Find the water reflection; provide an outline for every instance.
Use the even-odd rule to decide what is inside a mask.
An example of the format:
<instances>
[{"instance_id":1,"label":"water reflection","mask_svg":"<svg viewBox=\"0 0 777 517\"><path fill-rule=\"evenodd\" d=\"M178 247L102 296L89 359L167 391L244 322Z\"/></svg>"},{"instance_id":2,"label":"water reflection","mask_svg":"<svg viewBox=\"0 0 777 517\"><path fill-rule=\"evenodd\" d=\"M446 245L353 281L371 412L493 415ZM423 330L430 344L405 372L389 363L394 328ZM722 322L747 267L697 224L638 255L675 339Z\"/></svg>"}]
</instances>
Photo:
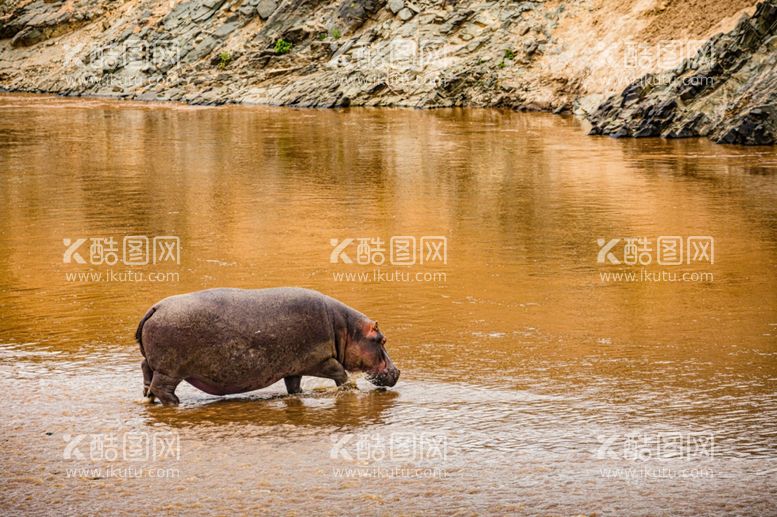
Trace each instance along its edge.
<instances>
[{"instance_id":1,"label":"water reflection","mask_svg":"<svg viewBox=\"0 0 777 517\"><path fill-rule=\"evenodd\" d=\"M144 404L145 414L151 421L175 428L198 427L205 425L220 426L235 424L257 426L296 426L329 429L353 429L365 426L383 424L386 415L396 403L400 393L394 391L370 390L365 392L341 391L334 389L324 389L318 392L307 392L298 396L267 393L248 396L199 400L195 404L184 405L181 409L165 407L158 404Z\"/></svg>"},{"instance_id":2,"label":"water reflection","mask_svg":"<svg viewBox=\"0 0 777 517\"><path fill-rule=\"evenodd\" d=\"M587 137L572 118L494 110L292 110L251 107L203 108L0 95L0 387L12 402L0 408L14 462L6 462L1 485L15 495L19 512L60 508L64 501L89 513L114 510L117 496L126 510L147 510L149 500L171 499L170 512L209 503L216 511L308 511L311 499L362 513L433 512L442 506L460 513L671 513L700 514L730 508L733 513L774 513L772 475L775 435L777 360L777 150L718 146L703 140L620 140ZM256 287L296 285L325 291L381 321L391 355L404 374L394 390L341 392L331 388L288 398L281 387L223 400L184 386L180 409L147 405L141 398L140 354L131 336L149 304L171 294L217 286ZM170 484L131 480L108 498L98 484L62 477L74 463L63 458L64 435L176 430L187 448L181 464L190 492L171 495ZM718 441L714 478L632 482L603 477L599 468L624 465L594 456L601 436L678 431L712 431ZM714 280L688 283L602 282L597 238L709 235L715 238ZM331 438L343 433L379 435L440 432L451 442L447 479L339 479L327 469L343 466L330 456ZM331 238L445 235L449 248L444 280L427 282L342 281L335 274L364 272L362 265L330 263ZM181 264L140 270L179 274L174 282L76 281L67 275L108 269L63 263L63 238L176 235L182 240Z\"/></svg>"}]
</instances>

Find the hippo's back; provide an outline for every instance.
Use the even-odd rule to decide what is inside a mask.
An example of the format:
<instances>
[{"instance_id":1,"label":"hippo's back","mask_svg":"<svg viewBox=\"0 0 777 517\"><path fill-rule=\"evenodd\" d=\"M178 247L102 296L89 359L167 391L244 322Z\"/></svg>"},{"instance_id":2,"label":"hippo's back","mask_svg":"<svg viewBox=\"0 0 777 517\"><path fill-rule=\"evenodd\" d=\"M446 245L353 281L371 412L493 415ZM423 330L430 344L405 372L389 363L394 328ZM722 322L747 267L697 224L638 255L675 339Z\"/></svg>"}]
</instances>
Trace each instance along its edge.
<instances>
[{"instance_id":1,"label":"hippo's back","mask_svg":"<svg viewBox=\"0 0 777 517\"><path fill-rule=\"evenodd\" d=\"M300 288L274 288L262 289L216 288L167 297L154 305L156 320L160 316L165 318L168 323L180 323L183 327L192 324L192 318L214 320L235 325L244 325L255 326L257 319L278 321L285 315L297 315L317 310L324 306L330 298L316 291Z\"/></svg>"}]
</instances>

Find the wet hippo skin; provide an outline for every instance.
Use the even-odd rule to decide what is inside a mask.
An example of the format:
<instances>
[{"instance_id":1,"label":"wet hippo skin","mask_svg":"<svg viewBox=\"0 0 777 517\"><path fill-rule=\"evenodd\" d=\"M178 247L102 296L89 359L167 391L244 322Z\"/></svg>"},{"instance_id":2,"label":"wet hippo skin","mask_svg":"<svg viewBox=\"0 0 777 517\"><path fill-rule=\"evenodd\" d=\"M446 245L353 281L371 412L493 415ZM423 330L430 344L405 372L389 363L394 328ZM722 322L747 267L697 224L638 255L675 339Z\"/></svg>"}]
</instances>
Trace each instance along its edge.
<instances>
[{"instance_id":1,"label":"wet hippo skin","mask_svg":"<svg viewBox=\"0 0 777 517\"><path fill-rule=\"evenodd\" d=\"M346 382L349 372L364 371L372 383L379 386L395 386L400 373L387 354L385 347L386 339L379 329L377 322L337 300L316 291L299 288L277 288L254 290L219 288L172 296L153 305L141 320L135 335L143 355L144 395L152 399L157 398L164 404L179 404L175 389L182 380L210 394L223 395L246 392L266 387L283 378L289 393L299 393L302 375L333 379L338 386Z\"/></svg>"}]
</instances>

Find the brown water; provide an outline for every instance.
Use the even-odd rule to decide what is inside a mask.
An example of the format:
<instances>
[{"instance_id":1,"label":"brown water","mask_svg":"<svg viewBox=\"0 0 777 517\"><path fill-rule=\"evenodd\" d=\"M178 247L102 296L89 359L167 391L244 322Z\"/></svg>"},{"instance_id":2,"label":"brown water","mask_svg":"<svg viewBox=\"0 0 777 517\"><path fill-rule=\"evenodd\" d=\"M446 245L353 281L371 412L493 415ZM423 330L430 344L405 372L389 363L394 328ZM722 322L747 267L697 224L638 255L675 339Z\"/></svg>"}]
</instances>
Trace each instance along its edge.
<instances>
[{"instance_id":1,"label":"brown water","mask_svg":"<svg viewBox=\"0 0 777 517\"><path fill-rule=\"evenodd\" d=\"M713 145L706 141L617 140L587 137L577 121L556 116L492 110L365 110L323 111L244 107L204 108L6 95L0 99L0 365L2 445L0 507L4 513L164 512L303 514L644 514L777 513L777 151ZM304 379L302 396L286 396L282 384L246 395L217 398L184 384L179 387L180 408L144 403L135 327L148 306L167 295L218 286L257 287L296 285L322 290L379 320L402 376L396 387L382 392L359 378L355 389L337 390L329 380ZM641 271L641 267L597 263L598 239L661 236L711 236L715 260L663 267L651 264L647 271L696 275L685 282L608 280L603 274ZM65 263L63 239L114 237L118 243L132 235L179 237L181 262L131 267ZM445 236L448 261L395 267L388 263L391 236ZM354 264L330 263L331 239L383 238L387 257L380 271L410 274L409 282L370 277L378 267L356 263L356 243L347 251ZM177 454L131 454L129 444L158 442ZM156 281L106 277L111 271L157 274ZM77 251L89 263L89 242Z\"/></svg>"}]
</instances>

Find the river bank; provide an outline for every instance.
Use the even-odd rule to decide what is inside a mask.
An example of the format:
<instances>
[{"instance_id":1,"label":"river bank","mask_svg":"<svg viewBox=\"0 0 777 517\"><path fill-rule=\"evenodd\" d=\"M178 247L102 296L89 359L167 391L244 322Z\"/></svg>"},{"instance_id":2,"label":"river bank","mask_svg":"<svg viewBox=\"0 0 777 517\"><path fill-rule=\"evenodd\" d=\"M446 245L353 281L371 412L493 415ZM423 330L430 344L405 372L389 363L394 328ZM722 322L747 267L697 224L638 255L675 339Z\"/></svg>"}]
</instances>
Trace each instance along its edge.
<instances>
[{"instance_id":1,"label":"river bank","mask_svg":"<svg viewBox=\"0 0 777 517\"><path fill-rule=\"evenodd\" d=\"M768 0L757 9L751 0L678 2L645 0L610 3L594 0L576 2L445 0L278 1L274 0L126 0L119 2L17 0L0 7L0 86L3 90L207 104L246 103L314 107L374 106L449 107L505 107L523 110L572 111L594 123L594 133L618 136L708 136L718 143L770 144L775 142L775 27L777 2Z\"/></svg>"}]
</instances>

